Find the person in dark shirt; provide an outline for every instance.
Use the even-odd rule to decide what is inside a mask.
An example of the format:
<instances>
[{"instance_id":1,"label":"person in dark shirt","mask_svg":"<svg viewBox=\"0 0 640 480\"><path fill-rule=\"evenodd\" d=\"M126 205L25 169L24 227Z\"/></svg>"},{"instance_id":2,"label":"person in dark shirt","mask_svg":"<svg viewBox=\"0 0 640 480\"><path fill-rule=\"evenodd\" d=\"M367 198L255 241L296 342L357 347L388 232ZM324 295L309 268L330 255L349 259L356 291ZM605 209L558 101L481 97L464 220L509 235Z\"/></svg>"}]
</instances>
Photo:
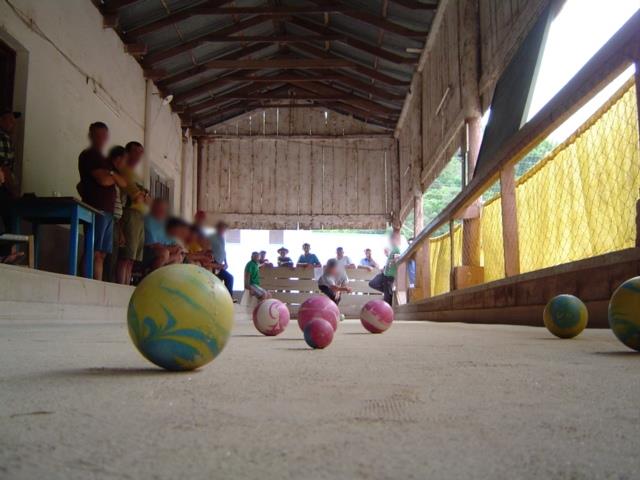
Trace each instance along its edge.
<instances>
[{"instance_id":1,"label":"person in dark shirt","mask_svg":"<svg viewBox=\"0 0 640 480\"><path fill-rule=\"evenodd\" d=\"M121 166L126 160L126 152L123 147L113 147L109 158L104 157L103 152L109 138L109 131L107 125L101 122L96 122L90 125L89 132L90 146L80 154L78 162L80 181L77 188L83 202L101 211L100 215L96 215L94 230L95 239L94 246L94 279L102 280L104 260L107 254L111 253L113 245L113 215L116 199L116 185L122 188L126 187L127 182L116 170L115 162Z\"/></svg>"}]
</instances>

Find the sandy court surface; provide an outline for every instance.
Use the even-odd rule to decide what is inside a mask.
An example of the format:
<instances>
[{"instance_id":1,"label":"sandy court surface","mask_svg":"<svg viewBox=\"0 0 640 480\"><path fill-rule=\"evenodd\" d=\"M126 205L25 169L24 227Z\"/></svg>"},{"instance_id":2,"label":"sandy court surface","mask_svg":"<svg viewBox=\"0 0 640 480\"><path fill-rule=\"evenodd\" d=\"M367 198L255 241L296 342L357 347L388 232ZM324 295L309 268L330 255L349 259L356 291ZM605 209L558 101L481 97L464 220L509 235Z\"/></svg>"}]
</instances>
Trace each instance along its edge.
<instances>
[{"instance_id":1,"label":"sandy court surface","mask_svg":"<svg viewBox=\"0 0 640 480\"><path fill-rule=\"evenodd\" d=\"M573 479L594 478L631 479L640 477L640 355L626 350L609 331L591 329L572 341L557 340L541 328L397 322L385 335L366 334L358 322L343 322L332 345L325 351L310 351L303 342L296 322L279 338L263 338L247 322L239 322L229 345L220 357L202 371L178 374L162 372L146 362L134 349L123 324L0 324L0 479L172 478L205 479L424 479L484 478L489 479Z\"/></svg>"}]
</instances>

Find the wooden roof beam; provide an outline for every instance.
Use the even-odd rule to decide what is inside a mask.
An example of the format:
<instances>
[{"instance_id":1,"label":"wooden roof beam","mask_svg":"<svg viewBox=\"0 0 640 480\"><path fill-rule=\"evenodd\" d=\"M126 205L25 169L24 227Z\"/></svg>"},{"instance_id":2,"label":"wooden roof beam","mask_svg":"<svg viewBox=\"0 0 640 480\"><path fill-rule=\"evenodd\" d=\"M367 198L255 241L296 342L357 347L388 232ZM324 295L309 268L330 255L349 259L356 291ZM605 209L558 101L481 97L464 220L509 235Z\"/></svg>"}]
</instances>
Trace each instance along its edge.
<instances>
[{"instance_id":1,"label":"wooden roof beam","mask_svg":"<svg viewBox=\"0 0 640 480\"><path fill-rule=\"evenodd\" d=\"M210 0L202 4L201 4L173 12L162 18L140 26L131 29L123 32L127 41L134 41L139 37L156 31L184 20L198 14L199 9L206 7L211 7L213 8L221 6L231 2L233 0Z\"/></svg>"},{"instance_id":2,"label":"wooden roof beam","mask_svg":"<svg viewBox=\"0 0 640 480\"><path fill-rule=\"evenodd\" d=\"M354 62L344 59L337 58L333 59L298 59L279 58L275 59L255 59L233 60L213 60L202 64L206 67L212 69L248 69L252 70L257 69L282 69L286 70L295 69L307 70L333 68L347 68L355 66Z\"/></svg>"},{"instance_id":3,"label":"wooden roof beam","mask_svg":"<svg viewBox=\"0 0 640 480\"><path fill-rule=\"evenodd\" d=\"M408 28L390 21L380 16L368 12L361 9L356 11L352 9L339 12L344 15L362 22L369 24L400 36L415 38L426 38L428 31L419 31ZM336 7L345 7L346 5L342 2L334 0L312 0L315 5L332 5Z\"/></svg>"},{"instance_id":4,"label":"wooden roof beam","mask_svg":"<svg viewBox=\"0 0 640 480\"><path fill-rule=\"evenodd\" d=\"M167 88L170 84L179 82L200 74L208 70L204 63L202 63L189 68L181 72L172 74L168 74L161 78L158 84L158 88ZM268 48L271 45L267 43L261 43L245 47L218 58L219 60L235 59L239 59ZM234 73L238 74L240 71Z\"/></svg>"},{"instance_id":5,"label":"wooden roof beam","mask_svg":"<svg viewBox=\"0 0 640 480\"><path fill-rule=\"evenodd\" d=\"M240 32L250 27L265 23L271 19L269 17L261 16L255 16L232 25L225 27L214 32L207 33L169 48L152 52L145 57L143 63L144 67L149 67L154 64L184 53L208 41L209 36L215 37L220 36L229 35Z\"/></svg>"},{"instance_id":6,"label":"wooden roof beam","mask_svg":"<svg viewBox=\"0 0 640 480\"><path fill-rule=\"evenodd\" d=\"M329 75L322 75L311 77L300 77L299 75L285 74L281 74L266 76L257 76L252 73L248 73L240 74L236 73L217 78L183 92L174 95L174 102L178 103L182 103L186 100L195 96L219 87L232 83L237 83L248 82L270 84L297 83L338 80L341 76L337 74Z\"/></svg>"},{"instance_id":7,"label":"wooden roof beam","mask_svg":"<svg viewBox=\"0 0 640 480\"><path fill-rule=\"evenodd\" d=\"M353 95L338 99L341 102L368 112L386 116L388 115L395 116L400 114L400 108L393 108L383 105L371 100ZM299 88L310 92L316 94L329 96L334 95L344 94L344 92L320 83L305 83L299 85Z\"/></svg>"},{"instance_id":8,"label":"wooden roof beam","mask_svg":"<svg viewBox=\"0 0 640 480\"><path fill-rule=\"evenodd\" d=\"M438 6L437 2L435 3L423 3L417 0L388 0L391 2L404 7L408 9L415 10L437 10Z\"/></svg>"},{"instance_id":9,"label":"wooden roof beam","mask_svg":"<svg viewBox=\"0 0 640 480\"><path fill-rule=\"evenodd\" d=\"M409 64L413 65L417 64L418 57L407 57L399 55L379 47L370 44L350 35L343 35L344 38L337 40L359 50L378 57L383 58L393 63L402 64ZM336 30L307 20L299 17L294 17L291 21L291 23L305 29L321 35L326 34L333 35L338 37L340 32Z\"/></svg>"},{"instance_id":10,"label":"wooden roof beam","mask_svg":"<svg viewBox=\"0 0 640 480\"><path fill-rule=\"evenodd\" d=\"M365 75L388 85L399 86L405 87L410 85L410 81L401 80L382 73L362 64L353 62L353 66L347 68L361 73ZM324 50L306 44L304 45L295 45L296 49L316 58L323 58L327 59L334 58L343 58Z\"/></svg>"}]
</instances>

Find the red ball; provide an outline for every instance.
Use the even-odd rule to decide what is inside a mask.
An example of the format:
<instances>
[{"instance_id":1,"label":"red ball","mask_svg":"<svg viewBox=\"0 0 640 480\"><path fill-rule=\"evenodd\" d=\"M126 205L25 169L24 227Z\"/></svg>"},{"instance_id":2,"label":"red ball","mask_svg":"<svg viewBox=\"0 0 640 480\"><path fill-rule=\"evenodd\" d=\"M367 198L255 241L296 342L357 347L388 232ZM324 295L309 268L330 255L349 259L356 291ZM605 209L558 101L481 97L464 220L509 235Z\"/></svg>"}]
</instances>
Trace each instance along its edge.
<instances>
[{"instance_id":1,"label":"red ball","mask_svg":"<svg viewBox=\"0 0 640 480\"><path fill-rule=\"evenodd\" d=\"M315 318L321 318L329 322L336 332L340 318L340 312L337 305L330 299L326 296L322 295L314 295L302 303L298 312L298 323L301 330L304 331L306 324Z\"/></svg>"},{"instance_id":2,"label":"red ball","mask_svg":"<svg viewBox=\"0 0 640 480\"><path fill-rule=\"evenodd\" d=\"M381 333L387 330L392 324L394 317L394 313L392 307L387 303L382 300L376 299L366 303L361 310L360 315L361 322L365 329L372 333Z\"/></svg>"},{"instance_id":3,"label":"red ball","mask_svg":"<svg viewBox=\"0 0 640 480\"><path fill-rule=\"evenodd\" d=\"M331 324L322 318L312 318L306 325L304 329L304 339L309 346L315 349L323 349L329 345L332 342L334 334L334 330Z\"/></svg>"}]
</instances>

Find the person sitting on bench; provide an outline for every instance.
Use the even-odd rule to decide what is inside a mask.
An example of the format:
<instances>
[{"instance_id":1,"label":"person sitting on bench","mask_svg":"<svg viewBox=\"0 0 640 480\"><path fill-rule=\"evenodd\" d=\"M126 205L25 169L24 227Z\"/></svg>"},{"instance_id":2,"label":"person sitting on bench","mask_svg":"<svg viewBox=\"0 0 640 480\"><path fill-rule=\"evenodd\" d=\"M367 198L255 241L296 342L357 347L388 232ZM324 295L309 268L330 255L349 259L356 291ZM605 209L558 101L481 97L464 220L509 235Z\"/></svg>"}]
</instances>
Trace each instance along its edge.
<instances>
[{"instance_id":1,"label":"person sitting on bench","mask_svg":"<svg viewBox=\"0 0 640 480\"><path fill-rule=\"evenodd\" d=\"M168 205L163 199L155 199L152 204L150 213L146 216L144 221L145 231L145 245L143 255L143 264L152 271L166 265L179 263L183 263L183 254L182 247L172 238L166 232L166 228Z\"/></svg>"},{"instance_id":2,"label":"person sitting on bench","mask_svg":"<svg viewBox=\"0 0 640 480\"><path fill-rule=\"evenodd\" d=\"M290 257L288 257L289 250L282 246L277 252L279 255L277 259L277 265L280 267L294 267L294 263Z\"/></svg>"},{"instance_id":3,"label":"person sitting on bench","mask_svg":"<svg viewBox=\"0 0 640 480\"><path fill-rule=\"evenodd\" d=\"M260 270L259 259L260 256L258 252L252 252L250 261L245 265L244 276L245 290L249 291L251 295L257 297L259 301L270 297L269 292L260 286L260 281L259 268Z\"/></svg>"},{"instance_id":4,"label":"person sitting on bench","mask_svg":"<svg viewBox=\"0 0 640 480\"><path fill-rule=\"evenodd\" d=\"M310 243L304 243L302 247L304 252L299 258L297 266L302 267L308 268L321 267L321 263L316 255L310 252Z\"/></svg>"},{"instance_id":5,"label":"person sitting on bench","mask_svg":"<svg viewBox=\"0 0 640 480\"><path fill-rule=\"evenodd\" d=\"M365 256L360 262L359 268L363 268L372 271L375 269L380 269L379 265L372 257L372 250L369 248L365 248Z\"/></svg>"},{"instance_id":6,"label":"person sitting on bench","mask_svg":"<svg viewBox=\"0 0 640 480\"><path fill-rule=\"evenodd\" d=\"M347 286L346 287L348 279L341 270L337 260L335 259L330 259L324 269L323 275L318 280L318 284L319 290L337 304L339 304L342 292L351 293L352 289Z\"/></svg>"}]
</instances>

